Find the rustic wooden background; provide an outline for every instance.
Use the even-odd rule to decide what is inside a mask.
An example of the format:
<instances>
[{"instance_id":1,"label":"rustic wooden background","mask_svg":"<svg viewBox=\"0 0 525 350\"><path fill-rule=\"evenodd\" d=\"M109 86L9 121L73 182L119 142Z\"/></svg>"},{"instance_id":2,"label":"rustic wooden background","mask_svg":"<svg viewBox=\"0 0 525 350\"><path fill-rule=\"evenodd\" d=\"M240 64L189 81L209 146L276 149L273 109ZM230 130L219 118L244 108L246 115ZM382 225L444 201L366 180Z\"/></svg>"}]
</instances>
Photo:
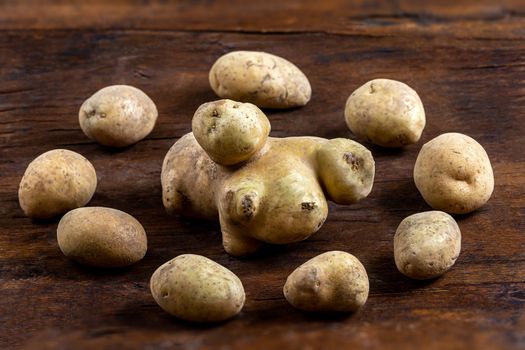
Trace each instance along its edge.
<instances>
[{"instance_id":1,"label":"rustic wooden background","mask_svg":"<svg viewBox=\"0 0 525 350\"><path fill-rule=\"evenodd\" d=\"M380 1L177 1L127 1L49 2L0 0L0 348L71 349L207 349L275 349L354 348L387 349L525 348L525 4L522 0L494 1L445 0L432 3L414 0ZM256 257L241 260L230 257L222 250L218 224L168 217L161 204L160 169L164 155L177 138L189 131L192 114L201 103L215 99L207 80L208 69L219 55L238 49L269 51L295 62L311 80L314 98L302 109L269 112L273 136L315 135L330 138L352 136L344 125L343 108L349 93L369 79L384 77L405 81L419 92L427 113L427 125L420 143L397 151L371 146L377 165L376 183L370 197L353 206L331 205L329 217L319 233L304 242L284 247L269 247ZM411 173L420 145L441 133L451 131L463 132L475 138L485 147L494 165L496 188L489 204L473 214L457 217L463 234L463 250L454 268L442 278L429 282L413 282L397 272L393 259L393 233L404 216L429 209L415 189ZM132 214L142 222L148 234L149 249L144 261L126 270L108 272L84 268L65 259L56 245L56 220L36 223L24 217L18 205L17 187L26 165L40 153L55 148L68 148L86 156L97 169L99 184L91 205L111 206ZM243 313L228 323L197 327L168 316L154 302L147 287L150 275L162 263L183 252L208 256L240 275L248 295ZM346 316L315 316L296 311L288 305L281 291L287 275L299 264L322 252L335 249L349 251L362 261L370 275L370 298L361 312ZM106 149L87 139L78 126L77 115L81 102L104 85L131 84L144 90L157 104L160 118L152 134L140 143L120 151Z\"/></svg>"}]
</instances>

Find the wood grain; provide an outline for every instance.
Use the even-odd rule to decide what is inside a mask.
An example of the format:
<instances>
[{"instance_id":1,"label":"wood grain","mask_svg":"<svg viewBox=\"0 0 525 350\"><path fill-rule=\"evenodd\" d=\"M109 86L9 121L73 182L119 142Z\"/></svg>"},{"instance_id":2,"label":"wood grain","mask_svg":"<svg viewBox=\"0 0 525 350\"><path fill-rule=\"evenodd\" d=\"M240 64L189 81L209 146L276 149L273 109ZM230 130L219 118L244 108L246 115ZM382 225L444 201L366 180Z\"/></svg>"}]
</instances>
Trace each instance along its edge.
<instances>
[{"instance_id":1,"label":"wood grain","mask_svg":"<svg viewBox=\"0 0 525 350\"><path fill-rule=\"evenodd\" d=\"M265 2L255 3L210 1L159 3L95 1L87 5L58 2L44 7L32 1L2 3L0 13L0 258L0 348L79 349L145 348L156 349L340 348L445 349L517 349L525 347L525 154L523 106L525 102L525 10L521 1L505 1L496 6L486 1L446 1L424 6L415 1L333 2ZM265 248L257 257L239 260L228 256L222 249L218 224L167 216L161 203L160 170L163 157L175 140L190 130L191 115L201 103L216 99L207 82L208 69L218 56L234 49L265 50L292 60L307 74L313 87L312 101L304 108L287 111L268 111L274 136L312 135L330 138L351 136L342 118L345 100L354 89L370 79L384 77L404 81L417 90L427 111L427 125L420 143L401 150L388 150L367 144L376 158L376 182L369 198L353 206L330 205L330 216L318 234L299 244ZM493 163L496 185L492 199L479 212L457 218L463 234L463 250L454 268L442 278L429 282L413 282L397 272L393 260L393 235L399 222L410 214L429 209L416 190L412 178L413 165L421 144L448 130L472 135L485 147ZM87 156L97 169L99 185L90 205L112 206L134 215L148 231L149 249L144 261L128 269L108 272L84 268L66 260L56 245L56 220L35 223L24 217L18 205L17 187L26 166L36 155L53 148L68 148ZM212 326L195 326L169 317L156 305L149 292L148 279L157 266L181 253L195 253L210 257L238 274L245 286L248 301L241 315L232 321ZM360 258L369 273L371 288L369 300L360 312L345 317L308 315L290 308L281 292L286 276L298 265L321 252L335 249L348 251ZM77 113L82 101L99 88L112 84L129 84L141 88L156 102L159 112L158 124L146 140L120 151L104 148L87 139L78 126Z\"/></svg>"},{"instance_id":2,"label":"wood grain","mask_svg":"<svg viewBox=\"0 0 525 350\"><path fill-rule=\"evenodd\" d=\"M438 1L402 0L391 1L377 0L333 0L329 1L299 0L281 2L275 1L251 1L248 6L244 0L221 0L137 1L119 0L110 2L103 0L77 1L5 0L4 11L0 11L0 29L140 29L197 32L221 31L250 33L311 32L373 36L392 35L411 36L417 33L438 36L469 38L475 37L487 39L524 39L525 33L522 20L525 15L525 3L520 0L442 0Z\"/></svg>"}]
</instances>

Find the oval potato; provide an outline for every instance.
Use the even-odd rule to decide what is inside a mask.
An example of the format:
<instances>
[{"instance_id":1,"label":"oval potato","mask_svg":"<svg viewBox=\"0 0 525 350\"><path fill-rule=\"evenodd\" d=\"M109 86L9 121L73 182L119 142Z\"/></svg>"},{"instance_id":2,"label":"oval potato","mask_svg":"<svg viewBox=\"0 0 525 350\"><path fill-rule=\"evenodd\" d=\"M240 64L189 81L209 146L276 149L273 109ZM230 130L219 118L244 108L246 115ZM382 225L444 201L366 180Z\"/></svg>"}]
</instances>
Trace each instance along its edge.
<instances>
[{"instance_id":1,"label":"oval potato","mask_svg":"<svg viewBox=\"0 0 525 350\"><path fill-rule=\"evenodd\" d=\"M341 312L351 312L355 311L365 304L368 296L369 288L368 276L364 267L357 258L348 253L340 251L330 251L317 256L309 260L300 266L289 275L283 290L284 295L288 302L296 308L306 311Z\"/></svg>"},{"instance_id":2,"label":"oval potato","mask_svg":"<svg viewBox=\"0 0 525 350\"><path fill-rule=\"evenodd\" d=\"M386 79L375 79L366 83L353 92L347 100L345 108L345 118L347 125L355 135L375 144L387 147L400 147L415 143L419 140L426 123L423 105L417 93L407 85L398 81Z\"/></svg>"},{"instance_id":3,"label":"oval potato","mask_svg":"<svg viewBox=\"0 0 525 350\"><path fill-rule=\"evenodd\" d=\"M122 211L104 207L86 207L76 209L69 212L60 220L57 230L57 238L60 249L66 256L82 264L98 267L114 268L127 266L138 262L145 256L147 249L147 238L143 226L132 216Z\"/></svg>"},{"instance_id":4,"label":"oval potato","mask_svg":"<svg viewBox=\"0 0 525 350\"><path fill-rule=\"evenodd\" d=\"M265 52L247 51L234 51L222 56L215 62L210 71L209 78L211 87L219 97L239 101L252 103L261 108L286 108L304 106L311 98L311 87L307 78L301 70L286 59Z\"/></svg>"},{"instance_id":5,"label":"oval potato","mask_svg":"<svg viewBox=\"0 0 525 350\"><path fill-rule=\"evenodd\" d=\"M402 221L397 229L394 238L394 253L396 265L399 271L408 277L415 279L428 279L435 278L442 275L452 267L456 261L460 253L461 247L461 232L455 220L449 215L440 211L428 211L409 216Z\"/></svg>"},{"instance_id":6,"label":"oval potato","mask_svg":"<svg viewBox=\"0 0 525 350\"><path fill-rule=\"evenodd\" d=\"M151 293L160 307L170 314L182 319L195 322L217 322L231 318L239 313L244 305L245 297L243 285L237 276L229 270L215 262L205 257L192 254L183 254L165 263L156 270L151 277L150 284Z\"/></svg>"},{"instance_id":7,"label":"oval potato","mask_svg":"<svg viewBox=\"0 0 525 350\"><path fill-rule=\"evenodd\" d=\"M83 156L73 151L62 149L56 149L44 153L33 160L28 166L20 182L18 195L21 208L28 217L39 219L50 218L85 205L91 200L97 185L97 177L93 165Z\"/></svg>"},{"instance_id":8,"label":"oval potato","mask_svg":"<svg viewBox=\"0 0 525 350\"><path fill-rule=\"evenodd\" d=\"M79 112L79 119L80 127L87 136L92 139L103 145L115 147L124 147L140 141L150 133L154 127L157 119L158 114L157 109L153 101L141 90L131 86L125 85L112 85L104 88L98 91L86 100L82 105Z\"/></svg>"},{"instance_id":9,"label":"oval potato","mask_svg":"<svg viewBox=\"0 0 525 350\"><path fill-rule=\"evenodd\" d=\"M461 214L472 212L485 204L491 196L494 188L494 177L492 167L487 154L482 146L469 136L458 133L447 133L439 136L426 143L419 152L415 165L413 174L416 186L424 199L432 208L450 213Z\"/></svg>"}]
</instances>

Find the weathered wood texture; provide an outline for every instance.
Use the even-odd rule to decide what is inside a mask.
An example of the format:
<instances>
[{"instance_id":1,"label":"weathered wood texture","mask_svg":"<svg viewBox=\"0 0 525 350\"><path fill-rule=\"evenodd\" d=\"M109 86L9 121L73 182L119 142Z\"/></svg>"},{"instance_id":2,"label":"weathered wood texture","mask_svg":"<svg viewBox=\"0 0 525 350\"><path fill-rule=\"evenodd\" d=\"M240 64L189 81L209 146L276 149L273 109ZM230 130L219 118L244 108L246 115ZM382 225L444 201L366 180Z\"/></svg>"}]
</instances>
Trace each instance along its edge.
<instances>
[{"instance_id":1,"label":"weathered wood texture","mask_svg":"<svg viewBox=\"0 0 525 350\"><path fill-rule=\"evenodd\" d=\"M327 2L265 1L259 3L206 1L167 3L92 1L83 5L66 2L43 6L34 1L0 2L0 347L99 349L130 348L169 349L178 348L285 349L324 348L430 349L525 348L525 116L525 7L523 1L504 1L496 5L486 1L447 1L424 5L419 1ZM313 87L313 98L306 107L289 111L269 111L273 136L313 135L325 137L353 137L344 124L343 109L346 98L357 87L371 78L386 77L401 80L418 90L427 111L427 125L420 143L395 152L370 145L377 163L376 183L369 198L353 206L330 206L330 215L320 232L305 242L284 247L269 247L256 257L240 260L228 256L222 249L218 224L168 217L161 204L160 169L164 155L176 139L188 131L194 110L202 103L216 98L208 85L207 74L212 63L220 55L234 49L265 50L290 59L308 75ZM494 165L496 187L490 203L473 214L457 217L463 234L463 250L454 268L442 278L426 283L411 281L397 272L393 259L393 234L399 222L409 214L429 209L413 186L412 168L421 144L446 131L460 131L477 139L486 149ZM24 217L17 203L17 187L26 166L37 155L52 148L68 148L87 156L98 170L99 186L90 205L112 206L130 213L142 222L148 233L149 252L143 261L127 270L107 272L83 268L65 259L56 245L56 220L36 223ZM230 268L244 281L248 301L240 317L215 326L194 326L169 317L153 302L148 285L150 275L160 264L181 253L203 254ZM369 272L371 291L367 305L357 313L346 317L312 316L290 308L281 291L287 275L299 264L319 253L334 249L349 251L361 260ZM118 83L132 84L146 91L156 103L160 114L156 128L146 140L121 151L108 150L87 139L78 127L77 114L81 102L100 87Z\"/></svg>"}]
</instances>

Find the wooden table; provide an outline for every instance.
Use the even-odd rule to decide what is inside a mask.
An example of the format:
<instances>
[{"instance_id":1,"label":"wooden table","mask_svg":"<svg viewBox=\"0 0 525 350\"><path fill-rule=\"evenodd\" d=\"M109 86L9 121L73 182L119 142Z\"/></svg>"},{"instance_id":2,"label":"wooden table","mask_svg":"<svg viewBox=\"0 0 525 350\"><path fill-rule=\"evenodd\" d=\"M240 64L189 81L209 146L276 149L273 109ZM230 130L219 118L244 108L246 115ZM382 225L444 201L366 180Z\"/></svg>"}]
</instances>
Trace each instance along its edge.
<instances>
[{"instance_id":1,"label":"wooden table","mask_svg":"<svg viewBox=\"0 0 525 350\"><path fill-rule=\"evenodd\" d=\"M2 1L0 17L0 348L71 349L251 349L367 348L372 349L524 349L525 343L525 4L522 0L490 1L446 0L430 4L415 0L385 1L244 1L112 2L102 0L74 4L64 1L43 5L38 1ZM160 172L162 159L175 140L189 131L192 114L200 104L217 98L209 87L207 75L211 64L222 54L239 49L268 51L292 60L306 73L313 87L313 99L302 109L269 112L273 136L315 135L328 138L352 137L342 118L345 100L354 89L370 79L384 77L405 81L421 95L427 114L427 126L420 142L401 150L389 150L366 144L375 156L377 169L375 186L368 199L351 206L331 205L328 219L318 234L299 244L267 248L256 257L241 260L228 256L222 249L218 224L167 216L161 202ZM454 268L442 278L429 282L413 282L397 272L393 259L393 235L399 222L408 215L429 209L415 188L412 178L413 163L423 142L449 130L465 133L480 141L492 159L496 182L493 198L480 211L457 218L463 234L463 250ZM40 153L55 148L66 148L84 154L97 169L99 184L91 205L112 206L132 214L142 222L148 234L149 250L144 260L127 270L107 272L84 268L65 259L56 244L57 220L36 223L25 217L18 206L17 187L27 164ZM170 317L157 306L149 293L149 277L160 264L183 252L208 256L235 272L243 281L248 296L243 312L228 323L198 327ZM370 276L370 297L364 308L356 314L336 317L305 314L289 307L281 292L284 280L295 267L319 253L336 249L351 252L363 262ZM160 118L150 137L124 150L108 150L89 140L78 127L77 112L82 101L104 85L131 84L144 90L157 104Z\"/></svg>"}]
</instances>

